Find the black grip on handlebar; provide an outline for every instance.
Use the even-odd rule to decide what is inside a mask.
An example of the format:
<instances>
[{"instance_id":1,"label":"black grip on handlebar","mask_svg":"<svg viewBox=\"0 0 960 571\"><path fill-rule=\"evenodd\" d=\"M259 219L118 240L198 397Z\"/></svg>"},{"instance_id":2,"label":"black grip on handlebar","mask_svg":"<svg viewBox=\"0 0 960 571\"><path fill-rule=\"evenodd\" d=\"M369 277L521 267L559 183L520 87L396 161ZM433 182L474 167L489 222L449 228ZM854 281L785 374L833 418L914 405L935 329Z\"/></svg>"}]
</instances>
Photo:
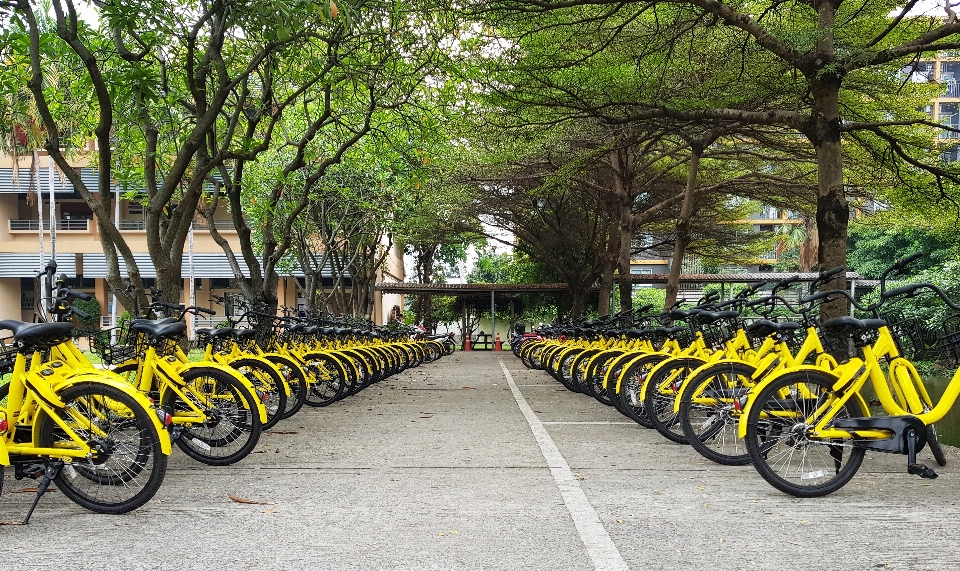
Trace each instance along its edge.
<instances>
[{"instance_id":1,"label":"black grip on handlebar","mask_svg":"<svg viewBox=\"0 0 960 571\"><path fill-rule=\"evenodd\" d=\"M186 307L182 304L177 304L168 302L156 301L151 303L151 306L155 306L181 311Z\"/></svg>"},{"instance_id":2,"label":"black grip on handlebar","mask_svg":"<svg viewBox=\"0 0 960 571\"><path fill-rule=\"evenodd\" d=\"M815 293L805 296L800 299L800 303L806 304L823 299L826 301L831 301L830 296L842 295L847 293L839 290L831 290L829 291L824 291Z\"/></svg>"},{"instance_id":3,"label":"black grip on handlebar","mask_svg":"<svg viewBox=\"0 0 960 571\"><path fill-rule=\"evenodd\" d=\"M901 259L897 259L894 263L893 266L898 273L903 273L906 269L909 264L915 260L923 256L923 252L917 252Z\"/></svg>"},{"instance_id":4,"label":"black grip on handlebar","mask_svg":"<svg viewBox=\"0 0 960 571\"><path fill-rule=\"evenodd\" d=\"M721 296L719 292L714 291L706 295L703 299L703 303L708 303L719 300Z\"/></svg>"},{"instance_id":5,"label":"black grip on handlebar","mask_svg":"<svg viewBox=\"0 0 960 571\"><path fill-rule=\"evenodd\" d=\"M892 290L888 290L882 293L881 297L885 299L889 299L900 296L910 296L914 294L928 285L924 284L912 284L896 288Z\"/></svg>"},{"instance_id":6,"label":"black grip on handlebar","mask_svg":"<svg viewBox=\"0 0 960 571\"><path fill-rule=\"evenodd\" d=\"M76 308L71 308L70 312L82 319L89 319L91 316L87 313L83 311Z\"/></svg>"},{"instance_id":7,"label":"black grip on handlebar","mask_svg":"<svg viewBox=\"0 0 960 571\"><path fill-rule=\"evenodd\" d=\"M196 310L201 313L203 313L209 315L216 315L216 311L214 310L200 307L196 307Z\"/></svg>"},{"instance_id":8,"label":"black grip on handlebar","mask_svg":"<svg viewBox=\"0 0 960 571\"><path fill-rule=\"evenodd\" d=\"M843 266L839 266L829 270L822 272L818 278L818 280L825 280L845 271L847 267Z\"/></svg>"},{"instance_id":9,"label":"black grip on handlebar","mask_svg":"<svg viewBox=\"0 0 960 571\"><path fill-rule=\"evenodd\" d=\"M66 297L71 296L83 300L89 300L93 298L91 295L68 288L60 288L57 292L57 297Z\"/></svg>"},{"instance_id":10,"label":"black grip on handlebar","mask_svg":"<svg viewBox=\"0 0 960 571\"><path fill-rule=\"evenodd\" d=\"M799 282L800 280L799 276L792 276L781 280L774 285L773 290L775 292L781 289L784 289L795 283Z\"/></svg>"}]
</instances>

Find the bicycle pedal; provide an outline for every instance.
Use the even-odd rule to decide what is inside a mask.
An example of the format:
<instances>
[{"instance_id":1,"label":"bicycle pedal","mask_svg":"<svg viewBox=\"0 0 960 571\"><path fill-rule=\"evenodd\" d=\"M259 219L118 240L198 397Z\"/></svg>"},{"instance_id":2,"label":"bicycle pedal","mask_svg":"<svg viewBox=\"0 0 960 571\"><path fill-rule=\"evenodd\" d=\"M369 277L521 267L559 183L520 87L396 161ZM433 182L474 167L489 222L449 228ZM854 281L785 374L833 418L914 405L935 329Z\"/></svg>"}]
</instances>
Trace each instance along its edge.
<instances>
[{"instance_id":1,"label":"bicycle pedal","mask_svg":"<svg viewBox=\"0 0 960 571\"><path fill-rule=\"evenodd\" d=\"M918 475L922 478L929 479L935 479L939 476L934 470L922 464L908 464L908 473L914 475Z\"/></svg>"}]
</instances>

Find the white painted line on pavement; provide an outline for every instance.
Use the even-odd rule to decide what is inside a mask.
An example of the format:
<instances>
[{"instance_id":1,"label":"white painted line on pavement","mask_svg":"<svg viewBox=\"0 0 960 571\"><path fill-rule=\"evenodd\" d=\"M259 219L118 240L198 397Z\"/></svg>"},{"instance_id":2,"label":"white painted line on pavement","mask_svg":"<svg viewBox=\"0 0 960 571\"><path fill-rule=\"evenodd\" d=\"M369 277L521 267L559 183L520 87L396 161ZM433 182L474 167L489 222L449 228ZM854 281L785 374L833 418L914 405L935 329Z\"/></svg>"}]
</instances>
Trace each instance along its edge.
<instances>
[{"instance_id":1,"label":"white painted line on pavement","mask_svg":"<svg viewBox=\"0 0 960 571\"><path fill-rule=\"evenodd\" d=\"M635 425L638 423L632 422L624 422L602 421L542 421L541 423L545 425Z\"/></svg>"},{"instance_id":2,"label":"white painted line on pavement","mask_svg":"<svg viewBox=\"0 0 960 571\"><path fill-rule=\"evenodd\" d=\"M560 491L562 499L570 514L577 530L597 571L629 571L628 566L600 521L598 514L588 500L583 490L554 442L523 396L502 359L498 358L499 363L519 407L529 425Z\"/></svg>"}]
</instances>

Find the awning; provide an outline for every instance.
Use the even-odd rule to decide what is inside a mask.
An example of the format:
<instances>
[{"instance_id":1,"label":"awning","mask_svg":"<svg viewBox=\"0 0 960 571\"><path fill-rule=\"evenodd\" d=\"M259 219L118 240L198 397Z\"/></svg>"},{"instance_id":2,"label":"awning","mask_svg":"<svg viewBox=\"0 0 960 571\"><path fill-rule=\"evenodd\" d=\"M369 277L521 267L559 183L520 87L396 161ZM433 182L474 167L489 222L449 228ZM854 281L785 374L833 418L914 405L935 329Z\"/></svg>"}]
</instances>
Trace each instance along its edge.
<instances>
[{"instance_id":1,"label":"awning","mask_svg":"<svg viewBox=\"0 0 960 571\"><path fill-rule=\"evenodd\" d=\"M36 277L38 273L42 272L51 255L47 251L42 262L39 253L0 253L0 278L23 277ZM70 278L76 277L76 254L57 254L57 274L65 274Z\"/></svg>"}]
</instances>

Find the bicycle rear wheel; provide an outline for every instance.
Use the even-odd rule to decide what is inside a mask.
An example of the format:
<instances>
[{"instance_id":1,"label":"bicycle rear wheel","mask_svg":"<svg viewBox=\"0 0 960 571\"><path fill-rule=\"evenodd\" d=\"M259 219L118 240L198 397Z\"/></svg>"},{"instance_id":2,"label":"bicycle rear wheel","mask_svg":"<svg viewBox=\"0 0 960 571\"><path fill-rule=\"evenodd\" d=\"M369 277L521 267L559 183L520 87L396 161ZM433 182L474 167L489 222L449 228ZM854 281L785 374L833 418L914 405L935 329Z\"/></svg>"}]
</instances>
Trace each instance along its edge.
<instances>
[{"instance_id":1,"label":"bicycle rear wheel","mask_svg":"<svg viewBox=\"0 0 960 571\"><path fill-rule=\"evenodd\" d=\"M851 439L829 440L814 436L813 430L830 404L843 396L832 388L837 378L817 371L799 371L781 376L762 389L751 404L747 419L746 448L756 469L765 480L779 490L797 497L818 497L827 495L841 488L855 475L863 460L865 450L854 446ZM835 418L863 417L866 413L856 399L850 398Z\"/></svg>"},{"instance_id":2,"label":"bicycle rear wheel","mask_svg":"<svg viewBox=\"0 0 960 571\"><path fill-rule=\"evenodd\" d=\"M153 497L163 481L167 465L167 456L162 452L160 441L161 436L150 415L154 412L144 408L130 395L112 386L91 382L70 386L57 394L65 404L61 417L75 434L86 441L94 450L93 457L66 462L55 479L58 489L80 506L98 513L119 514L128 512L143 505ZM74 448L74 442L63 428L51 417L41 410L36 426L38 441L41 447Z\"/></svg>"}]
</instances>

